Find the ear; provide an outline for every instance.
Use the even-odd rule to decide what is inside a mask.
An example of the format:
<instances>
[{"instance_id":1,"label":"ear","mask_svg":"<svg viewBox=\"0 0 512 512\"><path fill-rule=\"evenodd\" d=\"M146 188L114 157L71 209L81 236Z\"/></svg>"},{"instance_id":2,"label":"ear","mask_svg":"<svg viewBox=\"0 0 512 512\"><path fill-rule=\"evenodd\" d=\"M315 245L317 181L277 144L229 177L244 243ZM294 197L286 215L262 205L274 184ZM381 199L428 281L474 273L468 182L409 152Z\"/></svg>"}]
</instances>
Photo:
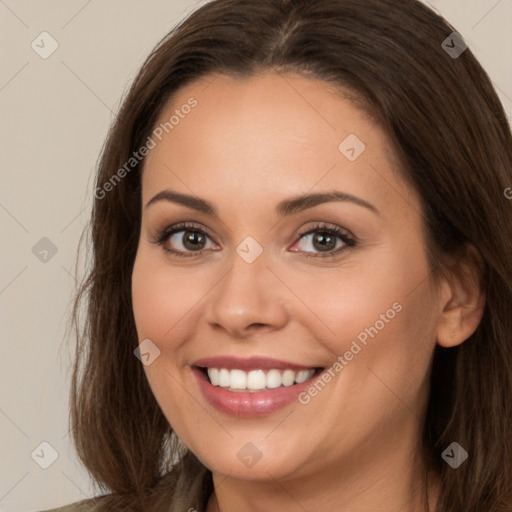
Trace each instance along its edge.
<instances>
[{"instance_id":1,"label":"ear","mask_svg":"<svg viewBox=\"0 0 512 512\"><path fill-rule=\"evenodd\" d=\"M448 348L460 345L475 332L482 318L485 305L485 295L483 273L484 266L482 257L476 248L472 245L467 245L464 261L456 263L457 268L450 271L450 278L444 280L442 284L441 303L442 310L440 316L437 331L437 343L441 346Z\"/></svg>"}]
</instances>

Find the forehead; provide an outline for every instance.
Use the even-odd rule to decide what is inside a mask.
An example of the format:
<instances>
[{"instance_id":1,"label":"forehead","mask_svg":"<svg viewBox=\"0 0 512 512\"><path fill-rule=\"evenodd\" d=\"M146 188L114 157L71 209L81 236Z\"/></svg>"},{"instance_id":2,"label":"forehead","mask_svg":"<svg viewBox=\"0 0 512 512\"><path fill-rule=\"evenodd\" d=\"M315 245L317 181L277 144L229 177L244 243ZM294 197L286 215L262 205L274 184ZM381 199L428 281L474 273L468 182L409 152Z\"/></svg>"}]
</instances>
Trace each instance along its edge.
<instances>
[{"instance_id":1,"label":"forehead","mask_svg":"<svg viewBox=\"0 0 512 512\"><path fill-rule=\"evenodd\" d=\"M267 152L273 149L272 156L276 156L277 150L283 143L299 146L306 151L328 149L330 153L337 152L339 144L345 135L352 133L362 138L375 126L375 122L345 99L342 91L323 81L307 78L294 73L278 73L269 71L258 75L240 78L226 75L213 75L192 83L179 90L163 109L156 124L164 128L164 137L168 146L177 149L184 143L193 144L190 135L204 143L212 143L201 148L211 151L221 144L224 151L229 144L238 146L241 153L249 158L263 151L258 142L264 142ZM192 102L197 103L193 110L187 107ZM173 127L165 126L170 120ZM291 158L287 148L282 148Z\"/></svg>"},{"instance_id":2,"label":"forehead","mask_svg":"<svg viewBox=\"0 0 512 512\"><path fill-rule=\"evenodd\" d=\"M343 91L323 81L307 78L297 74L268 72L263 74L242 78L220 75L212 75L183 87L167 104L160 114L156 124L161 140L153 136L156 145L146 158L143 177L143 195L145 199L166 187L178 188L204 196L228 191L249 201L262 196L268 200L290 194L305 193L314 187L327 188L340 187L347 193L370 196L374 203L382 202L376 195L382 191L383 182L391 183L400 194L408 196L413 192L398 180L396 160L388 137L376 122L344 97Z\"/></svg>"}]
</instances>

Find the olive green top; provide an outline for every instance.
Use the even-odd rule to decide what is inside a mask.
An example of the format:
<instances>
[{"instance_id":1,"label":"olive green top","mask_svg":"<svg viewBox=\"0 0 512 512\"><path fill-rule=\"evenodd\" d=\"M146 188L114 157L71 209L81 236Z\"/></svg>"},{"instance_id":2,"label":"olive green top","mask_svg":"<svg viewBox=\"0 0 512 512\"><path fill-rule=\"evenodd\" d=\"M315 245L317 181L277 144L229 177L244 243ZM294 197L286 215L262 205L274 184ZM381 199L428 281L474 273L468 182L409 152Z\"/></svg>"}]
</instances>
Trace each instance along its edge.
<instances>
[{"instance_id":1,"label":"olive green top","mask_svg":"<svg viewBox=\"0 0 512 512\"><path fill-rule=\"evenodd\" d=\"M213 487L211 472L201 464L190 452L181 462L179 471L172 471L164 476L157 484L148 498L148 503L144 508L144 512L204 512ZM79 501L62 507L41 512L129 512L129 509L124 508L116 496L109 494Z\"/></svg>"}]
</instances>

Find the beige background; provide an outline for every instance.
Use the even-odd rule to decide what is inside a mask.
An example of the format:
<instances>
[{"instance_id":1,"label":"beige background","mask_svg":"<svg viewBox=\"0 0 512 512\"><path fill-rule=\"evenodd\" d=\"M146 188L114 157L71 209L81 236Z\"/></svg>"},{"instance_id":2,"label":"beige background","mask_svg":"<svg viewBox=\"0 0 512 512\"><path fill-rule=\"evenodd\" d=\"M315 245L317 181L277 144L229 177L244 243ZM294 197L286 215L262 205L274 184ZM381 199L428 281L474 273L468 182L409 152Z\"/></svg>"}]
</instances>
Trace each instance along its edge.
<instances>
[{"instance_id":1,"label":"beige background","mask_svg":"<svg viewBox=\"0 0 512 512\"><path fill-rule=\"evenodd\" d=\"M64 330L74 285L73 271L78 240L90 210L93 172L102 143L122 95L152 47L180 19L204 1L170 0L135 1L131 0L33 1L0 0L0 28L1 52L0 97L2 186L0 192L0 216L2 263L0 272L1 362L0 430L1 434L0 481L0 511L23 512L46 509L92 496L92 488L76 457L67 434L69 370L72 352L64 340ZM431 4L457 28L488 72L510 117L512 113L512 0L431 0ZM45 30L58 42L58 50L44 60L30 46ZM48 254L43 262L31 250L42 237L47 237L57 249L56 255ZM41 468L31 457L43 464L51 461L51 449L40 445L44 440L58 452L58 458L46 469ZM50 40L45 38L45 50L49 48Z\"/></svg>"}]
</instances>

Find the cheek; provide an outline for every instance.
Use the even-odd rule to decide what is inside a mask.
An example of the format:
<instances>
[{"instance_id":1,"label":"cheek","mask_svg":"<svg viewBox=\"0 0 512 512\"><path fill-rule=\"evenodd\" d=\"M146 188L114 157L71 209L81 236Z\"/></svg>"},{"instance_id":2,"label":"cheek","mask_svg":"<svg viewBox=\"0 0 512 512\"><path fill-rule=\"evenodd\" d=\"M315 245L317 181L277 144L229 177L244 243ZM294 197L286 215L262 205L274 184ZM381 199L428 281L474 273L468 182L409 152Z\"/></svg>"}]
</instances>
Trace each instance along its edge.
<instances>
[{"instance_id":1,"label":"cheek","mask_svg":"<svg viewBox=\"0 0 512 512\"><path fill-rule=\"evenodd\" d=\"M182 323L186 321L187 315L206 293L207 286L204 280L200 276L194 275L194 270L172 269L158 258L142 253L136 258L132 276L132 297L134 314L139 340L146 338L165 341L170 344L176 336L169 335L175 329L179 330Z\"/></svg>"},{"instance_id":2,"label":"cheek","mask_svg":"<svg viewBox=\"0 0 512 512\"><path fill-rule=\"evenodd\" d=\"M384 384L378 381L379 376L392 389L403 390L412 397L423 384L435 344L436 306L430 287L428 265L425 259L420 239L415 243L410 239L408 245L404 241L399 250L386 247L373 251L371 259L361 258L350 260L339 268L315 272L314 280L311 273L297 271L288 277L294 284L294 293L310 307L299 306L305 313L302 318L303 325L328 349L334 363L339 356L344 356L348 369L344 366L342 372L351 376L344 382L355 392L360 393L360 389L373 380L377 381L370 388L373 394L366 397L371 404L380 393L380 401L388 398L395 400Z\"/></svg>"},{"instance_id":3,"label":"cheek","mask_svg":"<svg viewBox=\"0 0 512 512\"><path fill-rule=\"evenodd\" d=\"M296 304L296 316L307 329L316 334L317 338L329 348L334 357L343 353L350 348L351 342L359 335L364 339L366 329L376 325L379 331L388 326L389 321L394 322L398 312L404 302L407 288L408 272L397 260L396 255L384 249L373 251L371 259L357 256L340 263L338 267L298 270L283 270L284 281L293 283L293 297L290 293L290 304ZM402 268L399 276L395 268Z\"/></svg>"},{"instance_id":4,"label":"cheek","mask_svg":"<svg viewBox=\"0 0 512 512\"><path fill-rule=\"evenodd\" d=\"M160 350L159 356L149 365L143 368L154 396L170 423L179 430L183 418L187 418L191 421L198 421L202 419L197 409L195 400L191 400L190 391L178 383L181 377L179 372L183 357L180 348L186 338L184 331L190 332L191 326L187 314L198 301L201 293L197 286L191 286L187 273L178 270L170 271L169 266L164 265L150 254L140 251L137 255L132 275L132 298L135 321L139 341L149 339L155 343Z\"/></svg>"},{"instance_id":5,"label":"cheek","mask_svg":"<svg viewBox=\"0 0 512 512\"><path fill-rule=\"evenodd\" d=\"M435 346L435 306L428 283L424 282L412 291L407 280L384 300L375 300L367 310L368 314L365 323L353 326L358 332L344 341L345 359L352 358L344 372L349 393L353 393L359 403L363 403L369 406L364 421L370 423L380 416L383 426L386 418L408 416L412 413L419 417L428 393L428 379L430 364ZM359 315L359 322L364 320Z\"/></svg>"}]
</instances>

